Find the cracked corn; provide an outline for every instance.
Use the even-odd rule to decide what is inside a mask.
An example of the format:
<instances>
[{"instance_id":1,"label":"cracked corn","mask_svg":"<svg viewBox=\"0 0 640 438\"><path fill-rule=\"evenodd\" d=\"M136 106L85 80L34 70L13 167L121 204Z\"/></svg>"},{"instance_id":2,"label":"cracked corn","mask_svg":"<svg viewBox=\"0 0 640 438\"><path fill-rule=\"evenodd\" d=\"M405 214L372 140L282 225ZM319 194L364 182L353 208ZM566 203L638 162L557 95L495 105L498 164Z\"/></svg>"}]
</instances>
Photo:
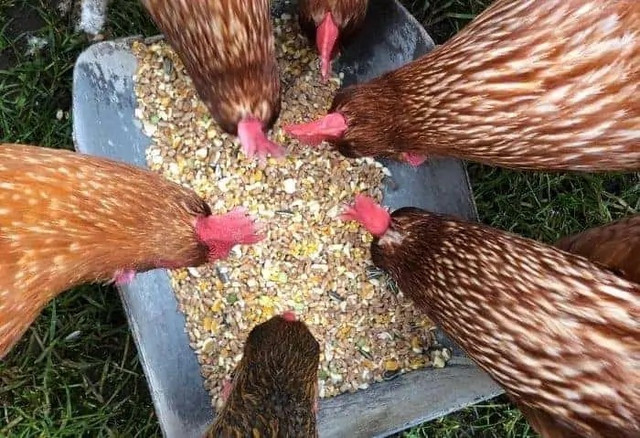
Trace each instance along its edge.
<instances>
[{"instance_id":1,"label":"cracked corn","mask_svg":"<svg viewBox=\"0 0 640 438\"><path fill-rule=\"evenodd\" d=\"M199 99L179 59L165 42L148 45L136 41L133 48L139 62L135 80L137 103L136 115L152 142L146 153L149 166L169 179L192 188L209 202L215 214L243 205L266 226L267 239L255 245L236 247L229 258L209 266L170 271L170 276L180 307L186 316L186 327L214 404L218 407L221 386L240 359L245 338L254 326L287 309L294 309L307 324L322 346L319 380L320 397L326 397L367 387L371 382L392 378L400 373L430 365L429 348L432 342L432 323L412 307L408 299L394 291L369 265L370 235L355 223L342 222L337 217L344 204L352 201L356 193L365 193L380 201L384 168L373 160L349 160L326 148L319 150L303 146L284 136L281 125L313 119L326 112L341 81L337 76L326 84L320 84L316 54L301 35L294 19L285 16L275 21L276 40L282 85L282 108L279 120L269 135L288 149L288 156L280 160L268 159L266 168L241 153L237 140L221 131Z\"/></svg>"}]
</instances>

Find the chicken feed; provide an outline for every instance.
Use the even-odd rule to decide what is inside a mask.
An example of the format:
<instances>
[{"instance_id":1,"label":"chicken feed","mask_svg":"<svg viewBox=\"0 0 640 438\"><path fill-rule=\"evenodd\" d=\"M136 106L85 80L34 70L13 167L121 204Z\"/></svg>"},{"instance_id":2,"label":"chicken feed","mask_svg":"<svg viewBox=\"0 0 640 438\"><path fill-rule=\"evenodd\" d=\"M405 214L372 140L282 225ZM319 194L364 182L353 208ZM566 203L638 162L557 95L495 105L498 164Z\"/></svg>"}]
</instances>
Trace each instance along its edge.
<instances>
[{"instance_id":1,"label":"chicken feed","mask_svg":"<svg viewBox=\"0 0 640 438\"><path fill-rule=\"evenodd\" d=\"M354 222L343 222L337 218L346 203L350 203L359 192L381 201L381 184L387 170L372 159L350 160L327 148L308 148L283 135L282 125L314 119L327 111L341 80L336 75L326 84L321 84L317 55L301 33L296 18L284 15L275 21L276 47L282 84L282 111L269 136L289 150L284 159L268 159L265 166L243 154L235 137L225 134L212 119L197 94L179 59L167 43L161 41L147 45L135 42L133 48L139 62L135 82L137 102L136 116L152 140L146 156L150 168L171 180L193 189L210 204L214 213L223 213L242 205L266 225L266 239L254 246L236 247L229 258L209 266L169 271L181 311L186 315L186 328L215 407L219 407L222 385L241 358L245 338L254 326L285 310L293 309L306 322L322 348L319 375L319 396L326 397L365 388L373 382L389 379L409 370L430 366L442 367L450 356L447 350L433 349L433 324L407 299L390 286L369 262L370 235Z\"/></svg>"}]
</instances>

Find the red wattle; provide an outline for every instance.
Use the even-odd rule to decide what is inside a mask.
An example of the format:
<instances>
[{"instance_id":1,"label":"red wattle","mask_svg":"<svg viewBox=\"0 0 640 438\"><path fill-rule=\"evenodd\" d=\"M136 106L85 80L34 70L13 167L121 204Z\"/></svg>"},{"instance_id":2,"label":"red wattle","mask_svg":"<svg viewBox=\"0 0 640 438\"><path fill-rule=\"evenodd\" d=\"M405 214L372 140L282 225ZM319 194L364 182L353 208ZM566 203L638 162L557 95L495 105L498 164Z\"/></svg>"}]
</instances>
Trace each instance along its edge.
<instances>
[{"instance_id":1,"label":"red wattle","mask_svg":"<svg viewBox=\"0 0 640 438\"><path fill-rule=\"evenodd\" d=\"M327 12L321 24L317 27L316 36L316 43L318 51L320 55L321 65L321 74L323 82L326 82L330 74L332 54L339 35L339 31L338 27L333 19L331 12Z\"/></svg>"},{"instance_id":2,"label":"red wattle","mask_svg":"<svg viewBox=\"0 0 640 438\"><path fill-rule=\"evenodd\" d=\"M233 385L232 381L228 378L226 378L223 383L221 394L221 398L225 403L227 401L233 389Z\"/></svg>"},{"instance_id":3,"label":"red wattle","mask_svg":"<svg viewBox=\"0 0 640 438\"><path fill-rule=\"evenodd\" d=\"M133 270L119 270L114 274L114 278L113 280L116 285L122 285L129 284L134 278L136 274L137 273Z\"/></svg>"},{"instance_id":4,"label":"red wattle","mask_svg":"<svg viewBox=\"0 0 640 438\"><path fill-rule=\"evenodd\" d=\"M402 155L406 162L411 165L411 166L416 167L420 165L427 160L426 156L419 155L411 153L403 153Z\"/></svg>"}]
</instances>

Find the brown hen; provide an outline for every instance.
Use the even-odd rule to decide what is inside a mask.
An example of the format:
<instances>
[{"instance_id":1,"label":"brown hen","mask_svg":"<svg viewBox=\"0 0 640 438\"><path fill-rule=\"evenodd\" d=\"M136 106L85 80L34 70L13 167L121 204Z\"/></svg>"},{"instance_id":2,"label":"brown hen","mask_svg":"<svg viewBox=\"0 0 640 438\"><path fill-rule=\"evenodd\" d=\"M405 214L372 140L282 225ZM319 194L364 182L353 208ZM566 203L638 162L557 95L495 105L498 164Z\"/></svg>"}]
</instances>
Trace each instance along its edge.
<instances>
[{"instance_id":1,"label":"brown hen","mask_svg":"<svg viewBox=\"0 0 640 438\"><path fill-rule=\"evenodd\" d=\"M640 67L640 1L562 0L498 0L450 41L417 60L367 83L346 88L336 95L329 115L318 121L286 128L289 133L310 144L326 140L347 157L380 156L402 158L416 165L429 155L447 156L509 168L589 171L640 170Z\"/></svg>"},{"instance_id":2,"label":"brown hen","mask_svg":"<svg viewBox=\"0 0 640 438\"><path fill-rule=\"evenodd\" d=\"M585 231L559 240L555 246L566 251L583 256L592 261L602 265L633 282L640 283L640 215L635 215L598 227L589 229Z\"/></svg>"},{"instance_id":3,"label":"brown hen","mask_svg":"<svg viewBox=\"0 0 640 438\"><path fill-rule=\"evenodd\" d=\"M300 27L310 40L315 42L320 55L322 80L326 81L330 74L332 58L337 54L339 45L343 45L363 24L367 10L368 0L299 0L299 19Z\"/></svg>"},{"instance_id":4,"label":"brown hen","mask_svg":"<svg viewBox=\"0 0 640 438\"><path fill-rule=\"evenodd\" d=\"M181 59L200 97L207 106L216 122L227 132L238 136L244 151L248 156L257 155L262 158L268 153L274 156L284 155L284 149L267 139L265 132L275 123L280 111L280 83L268 0L200 0L196 1L178 0L142 0L142 3Z\"/></svg>"},{"instance_id":5,"label":"brown hen","mask_svg":"<svg viewBox=\"0 0 640 438\"><path fill-rule=\"evenodd\" d=\"M410 207L398 209L391 215L367 197L358 197L354 207L347 211L344 218L359 220L374 234L371 250L373 263L390 274L404 294L408 296L449 334L479 366L498 382L523 409L524 413L543 436L622 437L640 437L640 286L625 280L576 255L476 223L472 223Z\"/></svg>"},{"instance_id":6,"label":"brown hen","mask_svg":"<svg viewBox=\"0 0 640 438\"><path fill-rule=\"evenodd\" d=\"M257 326L251 331L245 344L243 356L235 371L235 376L224 406L205 436L209 438L262 437L316 437L317 382L320 348L318 343L303 322L297 321L294 312L286 312Z\"/></svg>"},{"instance_id":7,"label":"brown hen","mask_svg":"<svg viewBox=\"0 0 640 438\"><path fill-rule=\"evenodd\" d=\"M193 192L146 170L102 158L86 156L66 151L20 145L2 144L0 148L0 359L4 356L22 335L48 302L62 291L83 283L98 281L127 282L136 273L158 268L173 268L194 266L225 257L236 243L255 243L261 239L253 220L240 209L224 215L212 215L209 206Z\"/></svg>"}]
</instances>

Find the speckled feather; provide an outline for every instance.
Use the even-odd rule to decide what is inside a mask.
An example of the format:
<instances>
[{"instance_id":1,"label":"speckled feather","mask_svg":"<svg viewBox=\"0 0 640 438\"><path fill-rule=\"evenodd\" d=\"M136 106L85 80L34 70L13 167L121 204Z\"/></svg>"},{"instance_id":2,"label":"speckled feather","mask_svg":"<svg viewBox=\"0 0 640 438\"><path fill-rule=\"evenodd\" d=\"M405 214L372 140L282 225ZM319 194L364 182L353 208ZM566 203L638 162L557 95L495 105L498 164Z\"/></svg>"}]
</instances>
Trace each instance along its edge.
<instances>
[{"instance_id":1,"label":"speckled feather","mask_svg":"<svg viewBox=\"0 0 640 438\"><path fill-rule=\"evenodd\" d=\"M277 118L280 110L280 83L268 0L245 1L241 0L201 0L197 1L181 0L141 0L144 6L181 59L199 95L221 127L231 134L237 134L237 124L246 117L251 116L261 121L269 129Z\"/></svg>"},{"instance_id":2,"label":"speckled feather","mask_svg":"<svg viewBox=\"0 0 640 438\"><path fill-rule=\"evenodd\" d=\"M155 267L196 266L207 261L207 247L199 242L194 231L196 216L210 214L209 207L193 192L168 181L149 171L108 160L63 151L36 147L0 144L0 359L4 356L38 315L43 307L59 293L75 285L87 282L111 280L117 270L144 271Z\"/></svg>"},{"instance_id":3,"label":"speckled feather","mask_svg":"<svg viewBox=\"0 0 640 438\"><path fill-rule=\"evenodd\" d=\"M348 127L343 139L333 142L346 156L398 156L403 152L440 156L451 156L510 168L594 171L640 169L640 30L640 2L627 0L615 1L587 0L499 0L448 42L416 61L365 84L343 90L334 100L333 109L346 116Z\"/></svg>"},{"instance_id":4,"label":"speckled feather","mask_svg":"<svg viewBox=\"0 0 640 438\"><path fill-rule=\"evenodd\" d=\"M566 251L583 256L612 270L630 281L640 283L640 215L633 215L612 223L589 229L583 232L563 238L556 243L557 247Z\"/></svg>"},{"instance_id":5,"label":"speckled feather","mask_svg":"<svg viewBox=\"0 0 640 438\"><path fill-rule=\"evenodd\" d=\"M213 424L207 432L206 438L238 438L250 436L259 437L317 437L315 405L317 397L317 373L319 362L320 346L302 321L288 322L279 315L253 328L245 345L243 357L235 371L233 386L230 395Z\"/></svg>"},{"instance_id":6,"label":"speckled feather","mask_svg":"<svg viewBox=\"0 0 640 438\"><path fill-rule=\"evenodd\" d=\"M412 208L404 208L393 212L391 226L382 237L374 239L371 250L374 264L390 273L402 291L435 321L493 378L522 406L539 413L538 421L552 418L558 427L565 427L566 433L556 436L640 437L640 291L640 287L596 266L582 257L476 223L470 223Z\"/></svg>"},{"instance_id":7,"label":"speckled feather","mask_svg":"<svg viewBox=\"0 0 640 438\"><path fill-rule=\"evenodd\" d=\"M311 41L315 41L316 33L316 29L320 24L324 18L327 12L331 12L333 18L340 31L339 43L344 44L362 25L366 15L368 0L299 0L299 22L302 30Z\"/></svg>"}]
</instances>

